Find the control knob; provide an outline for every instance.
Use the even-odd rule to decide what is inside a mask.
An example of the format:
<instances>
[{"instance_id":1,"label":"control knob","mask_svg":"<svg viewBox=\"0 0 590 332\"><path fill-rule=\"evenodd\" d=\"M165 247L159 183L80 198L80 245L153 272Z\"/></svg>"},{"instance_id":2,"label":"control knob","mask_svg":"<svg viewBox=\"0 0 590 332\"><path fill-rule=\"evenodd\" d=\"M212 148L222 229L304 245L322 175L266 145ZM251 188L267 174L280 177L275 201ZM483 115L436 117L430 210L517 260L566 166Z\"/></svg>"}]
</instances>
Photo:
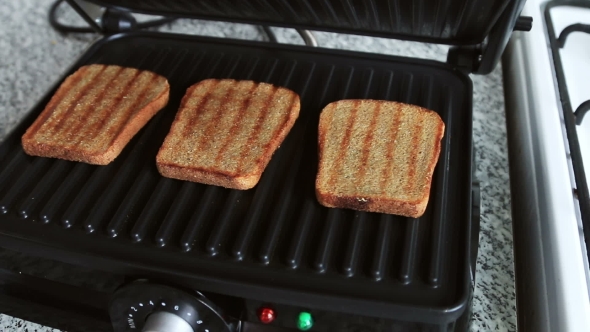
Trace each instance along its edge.
<instances>
[{"instance_id":1,"label":"control knob","mask_svg":"<svg viewBox=\"0 0 590 332\"><path fill-rule=\"evenodd\" d=\"M233 332L232 324L226 321L221 310L205 297L197 292L187 291L174 287L142 281L137 281L121 288L116 291L111 301L109 311L114 330L116 332L138 331L151 332Z\"/></svg>"}]
</instances>

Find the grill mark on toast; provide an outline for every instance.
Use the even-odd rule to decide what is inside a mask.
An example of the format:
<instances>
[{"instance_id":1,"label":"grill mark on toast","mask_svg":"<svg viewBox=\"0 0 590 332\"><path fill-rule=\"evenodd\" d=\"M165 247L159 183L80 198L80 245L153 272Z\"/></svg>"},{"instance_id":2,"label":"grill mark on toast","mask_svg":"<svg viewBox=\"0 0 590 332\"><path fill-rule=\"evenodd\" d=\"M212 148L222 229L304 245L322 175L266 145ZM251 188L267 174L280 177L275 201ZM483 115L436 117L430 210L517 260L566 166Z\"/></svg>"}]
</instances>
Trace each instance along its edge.
<instances>
[{"instance_id":1,"label":"grill mark on toast","mask_svg":"<svg viewBox=\"0 0 590 332\"><path fill-rule=\"evenodd\" d=\"M67 146L71 145L75 145L84 139L91 126L89 126L89 122L82 120L84 121L75 121L74 125L65 130L61 135L66 138L70 133L75 133L75 136L71 139L72 144L64 144ZM107 82L107 85L97 94L95 94L90 103L92 103L103 98L108 90L115 87L109 87ZM117 72L111 80L112 81L116 79L123 73L124 69L123 67L120 67ZM102 121L104 121L105 117L101 116L97 116ZM103 109L94 110L92 111L100 111L105 110ZM80 131L81 127L85 130Z\"/></svg>"},{"instance_id":2,"label":"grill mark on toast","mask_svg":"<svg viewBox=\"0 0 590 332\"><path fill-rule=\"evenodd\" d=\"M197 89L196 90L197 83L187 89L181 101L168 134L165 138L163 143L159 150L156 158L157 162L163 164L163 160L169 152L169 150L174 148L179 149L182 145L182 140L174 139L174 136L180 131L186 129L182 127L183 123L183 114L189 111L187 109L190 101L196 93ZM191 71L191 76L194 71L196 67ZM203 97L207 94L209 90L207 90Z\"/></svg>"},{"instance_id":3,"label":"grill mark on toast","mask_svg":"<svg viewBox=\"0 0 590 332\"><path fill-rule=\"evenodd\" d=\"M224 114L226 112L222 111L231 100L232 95L238 83L234 81L233 84L228 87L223 98L221 100L219 107L215 113L214 117L209 121L205 130L202 136L195 145L196 150L204 151L208 151L210 140L208 143L207 138L209 137L215 132L215 128L217 124ZM196 120L197 116L192 116L189 122L189 124ZM210 94L208 91L207 98L209 98ZM208 110L203 110L203 112L210 111ZM203 148L200 147L204 144ZM220 81L216 82L219 84ZM204 95L203 99L206 97Z\"/></svg>"},{"instance_id":4,"label":"grill mark on toast","mask_svg":"<svg viewBox=\"0 0 590 332\"><path fill-rule=\"evenodd\" d=\"M325 153L324 149L323 147L326 141L326 130L320 130L319 127L319 123L318 125L318 149L319 157L320 157L318 161L320 161ZM332 112L332 118L330 118L330 122L324 118L324 120L327 124L331 122L334 114L334 112ZM322 118L321 118L323 111L321 114L320 112L320 125L322 122ZM324 112L326 112L326 118L328 113L329 115L327 108ZM334 105L332 105L332 108L337 107Z\"/></svg>"},{"instance_id":5,"label":"grill mark on toast","mask_svg":"<svg viewBox=\"0 0 590 332\"><path fill-rule=\"evenodd\" d=\"M81 136L81 142L85 137L89 137L89 141L96 139L102 133L109 128L104 129L105 125L107 124L113 113L114 113L119 109L121 102L124 98L125 95L128 95L132 85L137 81L137 78L145 71L137 70L135 74L112 100L114 101L107 107L107 113L99 118L99 123L95 122L85 127L86 131ZM94 133L91 137L87 135ZM113 140L117 138L114 136ZM152 74L156 76L158 75Z\"/></svg>"},{"instance_id":6,"label":"grill mark on toast","mask_svg":"<svg viewBox=\"0 0 590 332\"><path fill-rule=\"evenodd\" d=\"M174 155L174 151L187 151L187 145L197 147L197 142L193 142L192 135L195 124L202 116L206 114L204 107L209 101L212 93L220 83L220 80L209 79L190 86L182 100L181 105L173 123L170 131L165 140L163 147L161 148L162 154L161 160L165 160L167 154L171 160L177 159ZM191 101L199 92L201 85L207 82L211 82L204 92L196 104L191 107ZM188 151L192 151L189 147ZM158 156L161 156L159 151Z\"/></svg>"},{"instance_id":7,"label":"grill mark on toast","mask_svg":"<svg viewBox=\"0 0 590 332\"><path fill-rule=\"evenodd\" d=\"M124 95L127 95L129 91L131 86L136 82L138 77L141 75L142 71L137 70L133 77L125 85L121 90L119 94L113 98L113 103L107 110L107 114L100 117L100 121L99 125L92 126L97 129L94 133L98 133L99 131L98 129L103 127L108 119L112 114L120 105L124 98ZM95 137L99 135L98 134L93 136Z\"/></svg>"},{"instance_id":8,"label":"grill mark on toast","mask_svg":"<svg viewBox=\"0 0 590 332\"><path fill-rule=\"evenodd\" d=\"M332 103L327 105L324 111L320 115L320 123L318 129L319 138L318 143L318 147L319 161L328 159L327 137L329 133L329 129L331 126L335 116L336 103ZM329 181L329 178L323 178L326 176L322 176L319 183L323 184L325 182ZM320 127L325 127L325 130L321 130Z\"/></svg>"},{"instance_id":9,"label":"grill mark on toast","mask_svg":"<svg viewBox=\"0 0 590 332\"><path fill-rule=\"evenodd\" d=\"M249 107L252 101L253 94L252 93L260 84L252 84L252 85L246 94L247 98L242 101L242 104L238 113L235 117L231 126L228 133L229 133L218 152L215 158L214 163L216 164L222 159L223 155L229 146L234 140L235 136L235 132L238 130L244 115Z\"/></svg>"},{"instance_id":10,"label":"grill mark on toast","mask_svg":"<svg viewBox=\"0 0 590 332\"><path fill-rule=\"evenodd\" d=\"M419 111L418 119L415 130L412 132L411 143L411 149L407 163L409 169L408 170L407 180L404 186L404 190L407 192L412 192L412 186L414 183L414 177L415 179L417 169L416 164L417 154L420 149L420 138L422 133L424 117L424 113Z\"/></svg>"},{"instance_id":11,"label":"grill mark on toast","mask_svg":"<svg viewBox=\"0 0 590 332\"><path fill-rule=\"evenodd\" d=\"M190 110L194 110L195 115L191 116L189 114L189 120L186 127L184 128L184 132L182 136L186 137L190 135L198 117L197 114L201 112L205 112L207 110L200 110L209 100L211 96L212 91L219 85L220 81L215 79L208 89L203 95L203 96L196 106ZM192 92L190 97L186 99L186 103L183 107L189 107L186 106L198 91L198 86L195 86ZM186 111L181 113L189 112L188 108ZM178 143L182 143L181 139ZM229 92L232 89L228 89Z\"/></svg>"},{"instance_id":12,"label":"grill mark on toast","mask_svg":"<svg viewBox=\"0 0 590 332\"><path fill-rule=\"evenodd\" d=\"M369 155L374 137L374 133L376 128L377 122L378 117L380 116L382 105L381 103L377 103L373 110L373 114L371 120L368 130L368 133L365 137L363 144L363 150L360 162L360 166L359 175L354 183L358 187L360 187L364 181L368 168L367 162L369 157Z\"/></svg>"},{"instance_id":13,"label":"grill mark on toast","mask_svg":"<svg viewBox=\"0 0 590 332\"><path fill-rule=\"evenodd\" d=\"M292 97L291 95L291 102L290 102L288 107L285 107L288 111L284 117L282 122L272 133L270 137L277 137L280 132L285 129L286 124L289 122L292 113L291 110L294 104L297 99L297 95L293 95ZM260 166L260 163L265 156L264 150L265 152L267 148L268 148L271 143L272 145L272 141L268 141L263 147L262 151L264 152L256 159L255 164L255 165Z\"/></svg>"},{"instance_id":14,"label":"grill mark on toast","mask_svg":"<svg viewBox=\"0 0 590 332\"><path fill-rule=\"evenodd\" d=\"M64 99L69 95L70 89L64 90L63 91L61 86L57 91L57 93L61 93L61 96L55 95L49 102L45 109L32 125L27 131L30 133L29 136L32 137L35 135L42 125L46 123L46 122L53 113ZM81 68L80 67L80 72L72 78L71 86L76 86L83 78L86 73L90 68L86 66Z\"/></svg>"},{"instance_id":15,"label":"grill mark on toast","mask_svg":"<svg viewBox=\"0 0 590 332\"><path fill-rule=\"evenodd\" d=\"M387 145L387 149L386 156L387 160L386 167L383 168L381 178L382 176L383 181L380 180L381 186L379 190L383 195L389 186L390 179L389 172L393 165L394 160L394 156L395 142L398 136L399 132L399 128L401 124L402 110L402 105L398 103L396 109L395 115L392 120L392 130L391 143Z\"/></svg>"},{"instance_id":16,"label":"grill mark on toast","mask_svg":"<svg viewBox=\"0 0 590 332\"><path fill-rule=\"evenodd\" d=\"M88 82L78 93L76 97L71 103L66 110L60 117L57 124L53 128L53 132L59 132L76 107L78 102L85 96L87 92L100 75L105 71L108 66L102 65L101 70L91 79Z\"/></svg>"},{"instance_id":17,"label":"grill mark on toast","mask_svg":"<svg viewBox=\"0 0 590 332\"><path fill-rule=\"evenodd\" d=\"M272 133L271 137L276 137L281 130L285 129L285 124L289 123L289 119L291 118L291 109L293 108L293 104L295 104L295 100L297 100L298 95L292 95L291 97L291 101L288 106L284 108L288 110L288 113L283 117L283 121L280 126L277 126L277 127ZM261 151L265 151L272 142L271 143L270 141L265 144L263 149ZM256 161L258 163L260 160L264 155L263 153Z\"/></svg>"},{"instance_id":18,"label":"grill mark on toast","mask_svg":"<svg viewBox=\"0 0 590 332\"><path fill-rule=\"evenodd\" d=\"M124 116L122 120L115 122L112 126L105 129L104 132L109 134L111 131L115 131L118 133L115 135L109 135L111 138L108 145L111 146L118 137L118 135L122 127L123 129L129 120L136 113L132 110L136 109L141 103L145 101L145 97L150 90L153 85L154 81L158 80L158 76L154 73L150 73L151 77L142 91L128 108L123 112Z\"/></svg>"},{"instance_id":19,"label":"grill mark on toast","mask_svg":"<svg viewBox=\"0 0 590 332\"><path fill-rule=\"evenodd\" d=\"M361 100L354 100L352 109L348 121L344 137L340 145L337 149L339 151L346 151L350 145L350 141L358 110ZM339 156L336 161L336 165L334 166L333 171L327 183L329 188L334 188L337 178L340 174L340 170L341 170L343 166L344 160L343 156Z\"/></svg>"},{"instance_id":20,"label":"grill mark on toast","mask_svg":"<svg viewBox=\"0 0 590 332\"><path fill-rule=\"evenodd\" d=\"M211 92L219 85L219 81L213 81L199 102L192 108L195 112L195 116L189 116L188 122L185 127L182 136L186 137L190 135L198 117L199 109L208 102L211 96ZM183 113L189 112L188 105L197 93L198 89L198 86L195 86L191 92L190 96L182 100L181 112L177 114L181 123L182 119Z\"/></svg>"},{"instance_id":21,"label":"grill mark on toast","mask_svg":"<svg viewBox=\"0 0 590 332\"><path fill-rule=\"evenodd\" d=\"M273 91L269 95L262 108L261 109L256 118L256 122L252 130L248 136L247 142L245 146L248 147L253 144L254 138L258 138L262 132L260 130L267 117L269 113L269 109L271 102L276 94L279 90L279 88L273 85ZM239 174L242 170L245 158L244 155L248 152L247 149L242 149L239 155L237 166L234 174ZM262 151L264 155L264 148ZM274 137L273 135L269 137Z\"/></svg>"}]
</instances>

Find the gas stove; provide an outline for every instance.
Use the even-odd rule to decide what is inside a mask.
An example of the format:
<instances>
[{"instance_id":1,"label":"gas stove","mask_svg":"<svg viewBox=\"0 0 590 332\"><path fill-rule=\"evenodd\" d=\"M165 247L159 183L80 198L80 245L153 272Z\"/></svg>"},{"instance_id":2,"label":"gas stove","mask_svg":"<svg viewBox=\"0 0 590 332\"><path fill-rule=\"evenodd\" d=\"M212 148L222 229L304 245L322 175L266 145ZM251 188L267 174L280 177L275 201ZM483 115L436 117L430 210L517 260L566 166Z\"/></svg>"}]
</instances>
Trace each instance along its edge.
<instances>
[{"instance_id":1,"label":"gas stove","mask_svg":"<svg viewBox=\"0 0 590 332\"><path fill-rule=\"evenodd\" d=\"M585 331L590 325L590 274L588 263L590 240L590 204L587 181L590 177L590 117L583 115L590 107L590 93L586 81L590 74L590 3L585 1L544 1L534 0L527 3L522 13L533 17L538 23L528 35L515 34L503 58L506 95L513 205L514 235L519 327L528 331Z\"/></svg>"}]
</instances>

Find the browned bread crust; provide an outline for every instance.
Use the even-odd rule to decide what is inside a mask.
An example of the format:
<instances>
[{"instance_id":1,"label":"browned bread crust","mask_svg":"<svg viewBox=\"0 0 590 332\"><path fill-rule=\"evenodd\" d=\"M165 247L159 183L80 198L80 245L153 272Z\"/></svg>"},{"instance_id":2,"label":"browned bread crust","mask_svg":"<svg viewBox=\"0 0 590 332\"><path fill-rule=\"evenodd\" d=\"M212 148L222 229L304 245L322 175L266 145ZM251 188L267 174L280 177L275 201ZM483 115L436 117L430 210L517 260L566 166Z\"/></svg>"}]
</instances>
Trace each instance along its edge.
<instances>
[{"instance_id":1,"label":"browned bread crust","mask_svg":"<svg viewBox=\"0 0 590 332\"><path fill-rule=\"evenodd\" d=\"M244 190L254 187L258 182L267 164L294 124L299 114L300 106L300 98L296 93L288 89L265 83L258 83L251 81L238 81L230 79L207 79L188 88L172 126L156 158L156 162L159 172L166 177Z\"/></svg>"},{"instance_id":2,"label":"browned bread crust","mask_svg":"<svg viewBox=\"0 0 590 332\"><path fill-rule=\"evenodd\" d=\"M32 156L50 157L101 165L106 165L113 161L131 139L168 101L170 88L166 78L148 71L142 71L132 68L125 68L113 65L94 64L82 67L65 80L51 99L43 111L22 137L22 145L25 152Z\"/></svg>"},{"instance_id":3,"label":"browned bread crust","mask_svg":"<svg viewBox=\"0 0 590 332\"><path fill-rule=\"evenodd\" d=\"M342 100L327 105L320 115L319 132L319 168L316 180L316 197L323 206L400 215L410 217L420 217L424 212L428 203L433 172L439 156L445 125L437 113L420 107L396 102L372 100Z\"/></svg>"}]
</instances>

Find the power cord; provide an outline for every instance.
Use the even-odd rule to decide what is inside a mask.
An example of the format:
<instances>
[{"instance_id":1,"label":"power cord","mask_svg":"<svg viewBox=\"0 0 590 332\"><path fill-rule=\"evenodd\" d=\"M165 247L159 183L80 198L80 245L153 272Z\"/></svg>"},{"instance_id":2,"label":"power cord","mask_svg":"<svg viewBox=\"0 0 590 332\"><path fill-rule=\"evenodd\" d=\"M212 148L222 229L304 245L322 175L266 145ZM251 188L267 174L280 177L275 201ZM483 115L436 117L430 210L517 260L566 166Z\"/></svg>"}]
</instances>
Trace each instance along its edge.
<instances>
[{"instance_id":1,"label":"power cord","mask_svg":"<svg viewBox=\"0 0 590 332\"><path fill-rule=\"evenodd\" d=\"M57 19L57 10L58 8L64 0L56 0L51 6L49 10L49 22L52 27L56 30L63 33L67 33L71 32L76 33L89 33L96 32L92 29L87 27L81 27L69 26L61 24Z\"/></svg>"},{"instance_id":2,"label":"power cord","mask_svg":"<svg viewBox=\"0 0 590 332\"><path fill-rule=\"evenodd\" d=\"M127 30L135 30L155 27L170 23L176 20L176 18L164 18L138 23L130 13L118 10L106 9L101 20L103 29L105 33L110 33L119 32ZM54 29L62 33L91 33L98 32L89 27L80 27L64 25L57 20L57 10L59 7L65 0L56 0L51 6L49 12L49 23Z\"/></svg>"},{"instance_id":3,"label":"power cord","mask_svg":"<svg viewBox=\"0 0 590 332\"><path fill-rule=\"evenodd\" d=\"M62 33L93 33L97 32L108 33L116 33L124 31L129 31L161 26L170 23L174 22L177 18L166 17L159 19L138 23L130 12L107 8L102 15L100 27L101 31L97 31L98 28L70 26L60 23L57 18L57 11L59 7L65 0L56 0L51 6L49 12L49 23L54 29ZM311 32L306 30L296 29L304 40L306 45L311 46L317 46L317 42ZM278 43L277 37L269 26L262 25L261 29L267 37L268 41L272 43Z\"/></svg>"}]
</instances>

